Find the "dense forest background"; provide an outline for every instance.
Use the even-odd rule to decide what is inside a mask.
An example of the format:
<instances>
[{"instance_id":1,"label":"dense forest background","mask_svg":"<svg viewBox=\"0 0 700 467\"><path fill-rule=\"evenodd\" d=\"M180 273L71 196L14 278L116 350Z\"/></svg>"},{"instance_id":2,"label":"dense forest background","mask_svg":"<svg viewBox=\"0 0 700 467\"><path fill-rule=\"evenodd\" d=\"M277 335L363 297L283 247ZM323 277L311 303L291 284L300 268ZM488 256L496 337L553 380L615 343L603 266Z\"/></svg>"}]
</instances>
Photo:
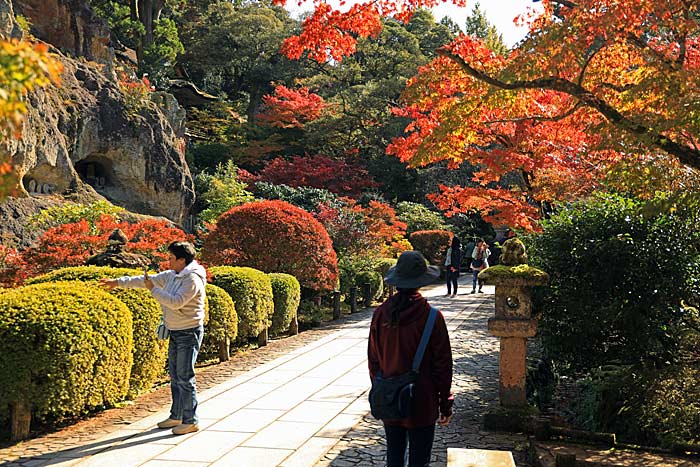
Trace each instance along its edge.
<instances>
[{"instance_id":1,"label":"dense forest background","mask_svg":"<svg viewBox=\"0 0 700 467\"><path fill-rule=\"evenodd\" d=\"M446 18L438 22L429 10L420 10L406 23L384 18L382 31L375 37L359 40L355 54L340 61L291 60L280 52L284 39L299 32L302 19L292 18L288 11L269 2L238 2L205 0L140 2L136 7L117 1L92 0L93 8L108 21L118 55L133 58L124 65L125 76L147 77L148 83L164 90L188 80L200 91L187 104L188 162L198 181L198 211L205 210L211 202L211 175L228 180L229 188L233 179L242 179L250 186L256 182L319 188L366 202L371 198L391 203L412 202L434 209L426 194L437 192L439 184L469 186L474 168L467 163L450 171L445 161L421 168L411 168L386 152L387 146L402 133L410 120L392 111L400 102L408 80L437 56L435 51L463 32L483 38L496 53L508 52L500 34L487 21L478 3L462 26ZM489 231L477 215L466 214L451 219L458 231Z\"/></svg>"}]
</instances>

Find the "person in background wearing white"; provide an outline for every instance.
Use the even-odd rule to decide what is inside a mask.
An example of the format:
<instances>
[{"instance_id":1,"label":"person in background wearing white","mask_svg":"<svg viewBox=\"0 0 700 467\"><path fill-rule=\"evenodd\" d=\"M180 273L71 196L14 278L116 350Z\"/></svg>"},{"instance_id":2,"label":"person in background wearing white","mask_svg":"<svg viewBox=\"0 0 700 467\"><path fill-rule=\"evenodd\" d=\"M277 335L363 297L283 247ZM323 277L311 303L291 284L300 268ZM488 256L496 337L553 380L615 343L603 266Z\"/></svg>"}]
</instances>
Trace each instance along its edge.
<instances>
[{"instance_id":1,"label":"person in background wearing white","mask_svg":"<svg viewBox=\"0 0 700 467\"><path fill-rule=\"evenodd\" d=\"M471 292L473 295L476 291L477 279L479 284L478 292L483 294L482 289L483 284L481 280L478 280L478 274L483 270L489 267L488 258L491 253L487 245L482 238L478 238L476 245L473 250L471 257L472 257L473 281L473 287Z\"/></svg>"},{"instance_id":2,"label":"person in background wearing white","mask_svg":"<svg viewBox=\"0 0 700 467\"><path fill-rule=\"evenodd\" d=\"M176 436L198 431L196 385L194 367L201 346L203 335L203 323L205 312L205 297L206 271L195 259L195 247L190 242L178 241L168 245L170 270L151 276L145 270L142 276L121 277L116 279L103 279L100 285L111 290L116 287L133 288L146 288L161 305L164 323L169 331L168 364L171 383L172 404L169 418L159 423L158 427L163 429L170 428Z\"/></svg>"}]
</instances>

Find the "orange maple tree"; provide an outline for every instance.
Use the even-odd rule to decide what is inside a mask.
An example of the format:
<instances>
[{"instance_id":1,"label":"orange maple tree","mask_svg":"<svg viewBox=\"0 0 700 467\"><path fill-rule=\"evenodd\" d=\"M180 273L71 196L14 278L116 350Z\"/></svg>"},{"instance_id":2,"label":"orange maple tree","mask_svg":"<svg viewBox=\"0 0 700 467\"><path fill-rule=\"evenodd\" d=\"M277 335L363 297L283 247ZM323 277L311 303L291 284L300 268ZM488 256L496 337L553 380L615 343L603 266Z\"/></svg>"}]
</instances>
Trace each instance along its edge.
<instances>
[{"instance_id":1,"label":"orange maple tree","mask_svg":"<svg viewBox=\"0 0 700 467\"><path fill-rule=\"evenodd\" d=\"M263 109L258 116L259 122L273 127L284 128L302 128L306 123L318 119L326 108L326 104L322 97L312 92L307 87L302 87L298 89L291 89L281 85L275 86L274 95L267 95L263 96Z\"/></svg>"},{"instance_id":2,"label":"orange maple tree","mask_svg":"<svg viewBox=\"0 0 700 467\"><path fill-rule=\"evenodd\" d=\"M517 20L529 24L529 35L505 57L492 54L479 39L463 36L438 51L439 57L408 84L403 107L396 112L412 119L406 136L395 141L388 151L415 166L446 159L454 166L466 160L482 168L471 187L446 187L433 200L449 213L476 209L489 220L503 221L526 228L536 228L537 202L568 198L593 190L603 174L620 162L647 162L662 153L693 169L700 169L700 3L688 0L542 0L542 8ZM318 2L316 12L306 20L302 34L285 42L284 51L293 58L305 53L317 60L336 59L354 50L353 37L375 34L378 15L392 15L404 20L416 8L433 6L433 0L390 1L382 0L358 4L345 13L334 12L324 2ZM508 182L506 174L515 174L518 180Z\"/></svg>"}]
</instances>

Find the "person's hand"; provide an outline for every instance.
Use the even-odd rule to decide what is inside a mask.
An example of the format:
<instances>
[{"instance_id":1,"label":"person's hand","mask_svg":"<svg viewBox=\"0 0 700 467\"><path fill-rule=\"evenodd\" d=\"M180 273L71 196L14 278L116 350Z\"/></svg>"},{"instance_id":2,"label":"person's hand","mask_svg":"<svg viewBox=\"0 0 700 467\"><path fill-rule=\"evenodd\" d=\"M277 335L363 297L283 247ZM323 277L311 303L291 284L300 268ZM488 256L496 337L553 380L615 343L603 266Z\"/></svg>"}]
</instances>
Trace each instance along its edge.
<instances>
[{"instance_id":1,"label":"person's hand","mask_svg":"<svg viewBox=\"0 0 700 467\"><path fill-rule=\"evenodd\" d=\"M446 426L450 424L453 414L450 414L446 416L442 414L441 413L437 423L438 423L439 426Z\"/></svg>"},{"instance_id":2,"label":"person's hand","mask_svg":"<svg viewBox=\"0 0 700 467\"><path fill-rule=\"evenodd\" d=\"M144 270L144 282L145 286L149 291L153 289L154 287L154 285L148 274L147 270L145 268Z\"/></svg>"},{"instance_id":3,"label":"person's hand","mask_svg":"<svg viewBox=\"0 0 700 467\"><path fill-rule=\"evenodd\" d=\"M118 286L116 279L111 279L105 278L100 280L99 285L109 290L111 290Z\"/></svg>"}]
</instances>

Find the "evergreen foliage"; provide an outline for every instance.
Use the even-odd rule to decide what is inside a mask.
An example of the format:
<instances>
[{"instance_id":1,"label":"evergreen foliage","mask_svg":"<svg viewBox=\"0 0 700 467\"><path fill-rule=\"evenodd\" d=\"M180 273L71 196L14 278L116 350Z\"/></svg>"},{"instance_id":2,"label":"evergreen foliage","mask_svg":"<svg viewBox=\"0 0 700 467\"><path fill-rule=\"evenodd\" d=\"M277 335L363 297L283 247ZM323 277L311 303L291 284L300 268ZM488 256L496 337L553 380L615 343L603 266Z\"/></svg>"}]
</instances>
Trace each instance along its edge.
<instances>
[{"instance_id":1,"label":"evergreen foliage","mask_svg":"<svg viewBox=\"0 0 700 467\"><path fill-rule=\"evenodd\" d=\"M133 341L133 364L131 368L128 397L132 398L139 394L149 390L163 371L167 357L167 342L158 339L156 335L156 329L161 320L162 312L159 304L153 297L148 290L116 288L108 292L125 304L131 313ZM142 271L137 269L102 267L97 266L78 266L58 269L43 275L34 277L27 280L27 285L51 282L80 281L89 283L105 278L141 275Z\"/></svg>"},{"instance_id":2,"label":"evergreen foliage","mask_svg":"<svg viewBox=\"0 0 700 467\"><path fill-rule=\"evenodd\" d=\"M206 294L208 306L208 322L206 323L202 347L200 352L204 357L218 353L219 345L227 339L231 342L235 341L238 335L238 316L236 310L235 304L231 296L222 288L212 284L206 284Z\"/></svg>"},{"instance_id":3,"label":"evergreen foliage","mask_svg":"<svg viewBox=\"0 0 700 467\"><path fill-rule=\"evenodd\" d=\"M216 266L209 269L213 284L226 291L234 302L238 321L238 338L252 338L257 336L264 330L270 327L274 310L274 302L271 281L267 274L249 267Z\"/></svg>"},{"instance_id":4,"label":"evergreen foliage","mask_svg":"<svg viewBox=\"0 0 700 467\"><path fill-rule=\"evenodd\" d=\"M80 282L38 284L5 291L0 296L0 390L4 403L26 402L31 404L35 417L39 419L59 419L66 416L76 416L96 408L113 405L127 395L132 359L132 324L130 311L120 300L96 287L92 287Z\"/></svg>"},{"instance_id":5,"label":"evergreen foliage","mask_svg":"<svg viewBox=\"0 0 700 467\"><path fill-rule=\"evenodd\" d=\"M295 277L288 274L278 273L269 274L272 286L274 301L274 313L272 319L271 334L276 335L286 332L289 328L291 322L296 317L300 301L301 291L300 285L298 281Z\"/></svg>"}]
</instances>

